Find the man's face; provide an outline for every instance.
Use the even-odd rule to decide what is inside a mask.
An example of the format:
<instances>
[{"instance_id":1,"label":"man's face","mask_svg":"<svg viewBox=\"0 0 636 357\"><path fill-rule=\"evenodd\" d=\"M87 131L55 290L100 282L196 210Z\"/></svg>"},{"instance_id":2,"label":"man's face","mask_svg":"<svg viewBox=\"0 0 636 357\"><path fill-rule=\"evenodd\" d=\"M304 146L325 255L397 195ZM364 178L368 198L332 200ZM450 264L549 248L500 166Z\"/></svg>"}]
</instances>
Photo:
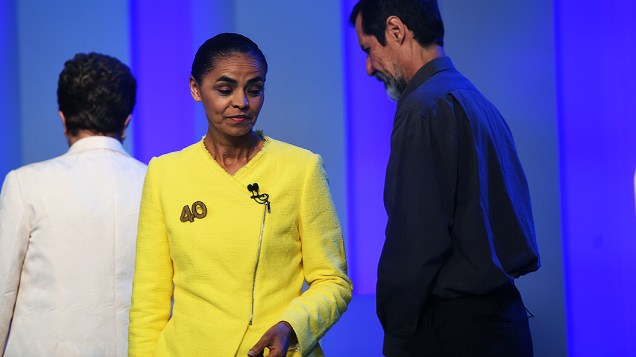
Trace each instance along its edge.
<instances>
[{"instance_id":1,"label":"man's face","mask_svg":"<svg viewBox=\"0 0 636 357\"><path fill-rule=\"evenodd\" d=\"M359 43L363 51L367 54L366 63L366 70L368 75L373 76L384 83L388 96L393 100L397 101L406 87L407 83L397 65L395 59L395 51L387 41L387 46L382 46L378 41L375 36L365 34L362 29L362 19L359 13L355 23L355 27Z\"/></svg>"}]
</instances>

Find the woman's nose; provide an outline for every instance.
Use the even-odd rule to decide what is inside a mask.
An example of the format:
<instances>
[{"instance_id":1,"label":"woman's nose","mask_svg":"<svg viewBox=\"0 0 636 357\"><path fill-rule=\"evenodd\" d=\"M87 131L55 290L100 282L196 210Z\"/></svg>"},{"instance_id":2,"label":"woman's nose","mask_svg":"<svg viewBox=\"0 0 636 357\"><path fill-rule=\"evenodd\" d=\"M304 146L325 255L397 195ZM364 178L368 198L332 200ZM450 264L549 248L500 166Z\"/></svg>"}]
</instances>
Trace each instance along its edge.
<instances>
[{"instance_id":1,"label":"woman's nose","mask_svg":"<svg viewBox=\"0 0 636 357\"><path fill-rule=\"evenodd\" d=\"M247 107L249 103L246 94L242 91L236 91L236 92L232 99L232 104L236 107L242 108Z\"/></svg>"}]
</instances>

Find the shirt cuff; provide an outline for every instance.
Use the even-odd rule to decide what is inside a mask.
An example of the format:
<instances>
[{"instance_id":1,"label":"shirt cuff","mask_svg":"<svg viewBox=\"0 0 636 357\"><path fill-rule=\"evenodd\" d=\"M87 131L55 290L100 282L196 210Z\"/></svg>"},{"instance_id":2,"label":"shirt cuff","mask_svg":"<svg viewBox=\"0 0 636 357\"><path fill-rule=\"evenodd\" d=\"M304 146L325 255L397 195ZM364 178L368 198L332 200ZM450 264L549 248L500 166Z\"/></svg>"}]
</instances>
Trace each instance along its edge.
<instances>
[{"instance_id":1,"label":"shirt cuff","mask_svg":"<svg viewBox=\"0 0 636 357\"><path fill-rule=\"evenodd\" d=\"M410 354L410 349L411 345L410 341L409 341L391 336L385 334L384 337L383 350L383 354L388 357L408 357Z\"/></svg>"}]
</instances>

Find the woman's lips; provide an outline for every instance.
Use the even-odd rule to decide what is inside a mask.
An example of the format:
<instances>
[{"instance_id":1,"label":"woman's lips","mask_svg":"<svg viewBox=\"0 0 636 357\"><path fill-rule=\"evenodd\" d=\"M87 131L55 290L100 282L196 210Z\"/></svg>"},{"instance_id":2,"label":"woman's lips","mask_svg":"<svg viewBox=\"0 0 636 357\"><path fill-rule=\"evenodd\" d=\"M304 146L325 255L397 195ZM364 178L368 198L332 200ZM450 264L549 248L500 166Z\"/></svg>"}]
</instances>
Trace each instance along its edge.
<instances>
[{"instance_id":1,"label":"woman's lips","mask_svg":"<svg viewBox=\"0 0 636 357\"><path fill-rule=\"evenodd\" d=\"M245 115L238 115L236 116L228 116L227 118L235 122L240 122L249 121L250 119L250 117Z\"/></svg>"}]
</instances>

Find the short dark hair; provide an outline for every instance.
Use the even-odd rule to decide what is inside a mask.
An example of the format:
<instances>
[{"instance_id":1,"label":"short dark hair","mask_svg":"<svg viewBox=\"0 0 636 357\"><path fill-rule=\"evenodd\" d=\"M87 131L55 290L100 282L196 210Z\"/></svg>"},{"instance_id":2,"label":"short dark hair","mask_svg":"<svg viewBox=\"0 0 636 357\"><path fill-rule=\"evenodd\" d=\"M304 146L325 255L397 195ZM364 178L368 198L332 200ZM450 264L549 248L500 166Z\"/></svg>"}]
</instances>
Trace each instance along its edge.
<instances>
[{"instance_id":1,"label":"short dark hair","mask_svg":"<svg viewBox=\"0 0 636 357\"><path fill-rule=\"evenodd\" d=\"M349 19L350 23L355 26L356 17L360 14L362 18L362 29L365 34L375 36L378 41L382 46L386 45L385 33L386 27L386 19L390 16L397 16L414 34L414 38L421 46L425 47L432 44L436 44L443 47L444 27L438 5L436 0L360 0L354 7Z\"/></svg>"},{"instance_id":2,"label":"short dark hair","mask_svg":"<svg viewBox=\"0 0 636 357\"><path fill-rule=\"evenodd\" d=\"M206 74L213 70L218 60L237 53L247 53L254 57L263 67L265 74L267 73L268 65L265 56L258 46L250 39L242 35L234 33L221 33L209 39L201 45L196 54L192 64L191 74L197 83L201 83L202 77Z\"/></svg>"},{"instance_id":3,"label":"short dark hair","mask_svg":"<svg viewBox=\"0 0 636 357\"><path fill-rule=\"evenodd\" d=\"M80 129L102 134L119 136L125 128L125 120L132 112L136 99L136 81L128 67L117 59L107 55L92 52L87 54L81 53L76 54L73 58L65 62L64 67L59 76L57 92L58 106L60 111L64 114L66 129L70 135L76 135Z\"/></svg>"}]
</instances>

